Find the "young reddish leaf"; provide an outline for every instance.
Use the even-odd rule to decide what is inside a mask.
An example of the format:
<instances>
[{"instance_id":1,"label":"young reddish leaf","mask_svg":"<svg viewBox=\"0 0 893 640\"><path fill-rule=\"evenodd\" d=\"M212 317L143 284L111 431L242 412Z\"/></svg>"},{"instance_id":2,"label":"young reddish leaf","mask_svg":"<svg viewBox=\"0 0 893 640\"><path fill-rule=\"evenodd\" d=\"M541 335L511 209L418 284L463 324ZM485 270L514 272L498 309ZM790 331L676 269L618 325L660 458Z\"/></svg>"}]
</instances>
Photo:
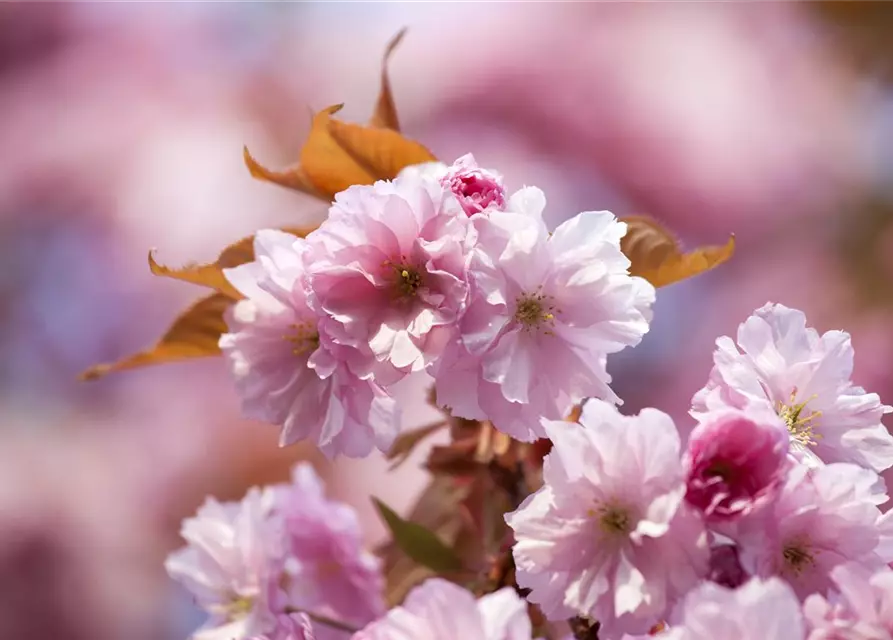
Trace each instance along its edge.
<instances>
[{"instance_id":1,"label":"young reddish leaf","mask_svg":"<svg viewBox=\"0 0 893 640\"><path fill-rule=\"evenodd\" d=\"M81 380L93 380L112 372L149 365L215 355L220 353L218 342L220 335L226 331L224 312L233 303L232 299L220 293L216 293L200 300L179 316L157 344L148 349L113 363L95 365L80 375Z\"/></svg>"},{"instance_id":2,"label":"young reddish leaf","mask_svg":"<svg viewBox=\"0 0 893 640\"><path fill-rule=\"evenodd\" d=\"M167 277L214 289L234 300L238 300L243 296L228 282L223 274L224 269L231 268L252 261L254 257L253 243L254 239L253 235L244 238L235 243L228 246L221 252L215 262L204 264L190 264L180 268L172 268L159 264L155 259L151 250L148 257L150 270L154 275ZM281 230L303 238L315 228L311 227L302 228L285 228Z\"/></svg>"},{"instance_id":3,"label":"young reddish leaf","mask_svg":"<svg viewBox=\"0 0 893 640\"><path fill-rule=\"evenodd\" d=\"M442 542L432 531L417 523L403 519L380 500L373 498L373 503L390 531L395 545L415 562L432 570L439 574L448 574L462 571L462 563L453 550Z\"/></svg>"},{"instance_id":4,"label":"young reddish leaf","mask_svg":"<svg viewBox=\"0 0 893 640\"><path fill-rule=\"evenodd\" d=\"M394 442L391 448L386 455L386 459L390 461L394 461L388 469L393 471L407 460L416 446L429 436L447 426L446 421L440 421L435 423L409 431L402 433Z\"/></svg>"},{"instance_id":5,"label":"young reddish leaf","mask_svg":"<svg viewBox=\"0 0 893 640\"><path fill-rule=\"evenodd\" d=\"M725 262L733 255L735 246L734 234L724 246L708 246L684 253L675 237L657 222L644 216L631 216L620 220L627 224L627 233L621 241L621 249L631 262L630 271L631 275L643 277L656 287L662 287L694 276L714 268Z\"/></svg>"},{"instance_id":6,"label":"young reddish leaf","mask_svg":"<svg viewBox=\"0 0 893 640\"><path fill-rule=\"evenodd\" d=\"M382 59L381 78L381 88L374 112L368 126L379 128L385 128L399 131L399 121L392 93L388 72L388 64L390 57L405 35L408 29L404 28L394 36L387 46Z\"/></svg>"},{"instance_id":7,"label":"young reddish leaf","mask_svg":"<svg viewBox=\"0 0 893 640\"><path fill-rule=\"evenodd\" d=\"M446 446L437 446L433 447L424 465L427 470L435 475L442 475L460 478L467 478L473 476L487 465L476 459L475 455L477 443L471 439L459 442L454 442Z\"/></svg>"}]
</instances>

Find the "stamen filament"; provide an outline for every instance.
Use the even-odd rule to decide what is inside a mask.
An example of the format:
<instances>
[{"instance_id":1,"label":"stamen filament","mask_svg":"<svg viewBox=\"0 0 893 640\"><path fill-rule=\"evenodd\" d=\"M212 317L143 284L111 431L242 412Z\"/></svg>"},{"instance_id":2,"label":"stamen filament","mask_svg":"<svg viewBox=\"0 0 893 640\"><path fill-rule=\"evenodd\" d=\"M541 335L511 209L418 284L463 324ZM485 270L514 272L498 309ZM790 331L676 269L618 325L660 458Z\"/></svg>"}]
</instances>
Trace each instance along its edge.
<instances>
[{"instance_id":1,"label":"stamen filament","mask_svg":"<svg viewBox=\"0 0 893 640\"><path fill-rule=\"evenodd\" d=\"M801 416L807 404L818 396L814 395L802 402L796 403L797 388L792 391L788 405L778 401L776 408L777 413L787 426L792 439L804 446L815 446L822 437L815 429L817 425L815 421L822 416L821 411L810 412L806 417Z\"/></svg>"}]
</instances>

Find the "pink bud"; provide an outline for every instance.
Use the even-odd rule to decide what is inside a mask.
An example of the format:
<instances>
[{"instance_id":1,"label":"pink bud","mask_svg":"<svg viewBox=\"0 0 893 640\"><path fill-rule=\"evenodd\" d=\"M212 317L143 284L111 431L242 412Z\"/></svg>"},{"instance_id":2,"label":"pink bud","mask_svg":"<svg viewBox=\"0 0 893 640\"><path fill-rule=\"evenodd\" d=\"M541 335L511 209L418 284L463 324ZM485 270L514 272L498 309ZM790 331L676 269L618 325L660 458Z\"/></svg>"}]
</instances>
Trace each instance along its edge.
<instances>
[{"instance_id":1,"label":"pink bud","mask_svg":"<svg viewBox=\"0 0 893 640\"><path fill-rule=\"evenodd\" d=\"M444 187L450 189L457 198L468 217L489 209L504 210L506 202L506 197L501 175L479 167L472 154L468 154L458 159L448 170L441 180Z\"/></svg>"}]
</instances>

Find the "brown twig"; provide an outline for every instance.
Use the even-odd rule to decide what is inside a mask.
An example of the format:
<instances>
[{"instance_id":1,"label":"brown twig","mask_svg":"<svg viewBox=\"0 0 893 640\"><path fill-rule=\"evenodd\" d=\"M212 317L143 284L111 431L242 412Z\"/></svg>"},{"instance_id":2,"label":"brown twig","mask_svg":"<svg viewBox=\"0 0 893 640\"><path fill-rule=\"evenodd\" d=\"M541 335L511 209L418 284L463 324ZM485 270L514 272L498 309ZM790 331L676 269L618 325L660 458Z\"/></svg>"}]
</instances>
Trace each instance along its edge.
<instances>
[{"instance_id":1,"label":"brown twig","mask_svg":"<svg viewBox=\"0 0 893 640\"><path fill-rule=\"evenodd\" d=\"M584 617L577 617L569 620L569 622L573 635L576 640L599 640L598 634L600 627L600 623Z\"/></svg>"}]
</instances>

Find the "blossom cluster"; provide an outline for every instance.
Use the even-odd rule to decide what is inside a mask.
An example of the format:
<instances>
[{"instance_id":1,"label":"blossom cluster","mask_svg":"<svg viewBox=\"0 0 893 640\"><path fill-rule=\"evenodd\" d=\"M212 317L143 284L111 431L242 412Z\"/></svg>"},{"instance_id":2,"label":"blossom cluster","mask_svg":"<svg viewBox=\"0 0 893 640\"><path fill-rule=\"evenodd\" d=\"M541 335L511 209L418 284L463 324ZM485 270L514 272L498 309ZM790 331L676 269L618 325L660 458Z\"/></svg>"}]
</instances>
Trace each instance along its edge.
<instances>
[{"instance_id":1,"label":"blossom cluster","mask_svg":"<svg viewBox=\"0 0 893 640\"><path fill-rule=\"evenodd\" d=\"M696 394L692 413L697 423L684 443L671 417L653 408L625 417L612 406L596 399L585 403L578 423L543 421L553 447L544 463L544 485L505 519L514 532L517 581L548 618L557 620L580 616L600 621L600 638L653 635L669 638L778 638L852 638L893 638L893 592L883 590L893 578L893 513L879 510L888 498L879 471L893 466L892 441L879 419L891 409L849 382L853 354L848 335L833 331L823 336L806 327L804 314L780 305L766 305L740 326L737 345L728 338L718 340L714 367L706 388Z\"/></svg>"},{"instance_id":2,"label":"blossom cluster","mask_svg":"<svg viewBox=\"0 0 893 640\"><path fill-rule=\"evenodd\" d=\"M167 568L210 614L196 640L531 640L574 624L597 624L599 638L798 640L893 638L893 516L881 510L889 498L879 473L893 466L893 439L881 421L892 409L851 381L854 353L848 333L817 333L799 311L768 303L740 325L736 338L719 338L705 386L692 399L690 415L675 419L655 408L624 416L606 369L607 356L639 342L650 326L654 287L631 274L620 244L627 228L609 212L583 212L550 230L544 222L545 195L533 186L508 194L499 175L465 156L451 166L437 163L408 167L393 181L351 187L336 196L325 222L304 239L274 230L256 234L254 261L224 272L243 297L228 317L229 332L221 338L246 414L282 426L282 444L308 439L328 455L360 456L390 447L401 428L392 387L409 376L431 375L437 403L449 417L485 421L521 443L547 438L552 446L542 462L540 486L505 515L515 589L501 585L484 594L435 576L414 588L399 606L386 610L382 567L362 546L356 515L348 506L327 500L310 466L297 466L291 484L251 490L240 504L209 501L182 528L188 546L169 557ZM577 406L582 407L575 422L566 417Z\"/></svg>"},{"instance_id":3,"label":"blossom cluster","mask_svg":"<svg viewBox=\"0 0 893 640\"><path fill-rule=\"evenodd\" d=\"M292 483L251 489L240 502L220 503L209 497L195 517L185 520L181 531L188 545L170 555L165 565L169 574L186 587L209 616L204 626L193 635L194 640L394 640L405 638L432 640L531 640L531 624L524 601L510 587L477 599L467 590L439 578L430 579L412 591L399 608L384 610L384 580L378 559L363 548L356 513L350 506L326 499L319 479L309 464L303 463L293 469ZM337 626L313 623L313 619L338 622ZM349 628L361 629L351 635Z\"/></svg>"},{"instance_id":4,"label":"blossom cluster","mask_svg":"<svg viewBox=\"0 0 893 640\"><path fill-rule=\"evenodd\" d=\"M648 330L654 289L646 280L628 275L629 261L619 248L627 226L608 212L583 212L550 231L542 219L545 197L539 189L529 186L507 195L499 174L480 168L469 154L450 167L438 163L408 167L395 180L351 187L336 195L326 220L304 239L273 229L258 232L255 239L255 261L224 271L229 282L244 296L228 316L229 331L220 338L220 347L229 360L246 415L282 426L282 444L309 439L328 455L366 456L375 448L387 451L400 430L400 417L391 394L392 386L408 376L426 373L434 377L437 402L457 417L491 421L499 429L524 442L544 436L540 418L561 419L586 397L620 401L610 389L605 356L637 343Z\"/></svg>"},{"instance_id":5,"label":"blossom cluster","mask_svg":"<svg viewBox=\"0 0 893 640\"><path fill-rule=\"evenodd\" d=\"M209 615L206 625L193 636L196 640L238 640L269 634L270 640L301 640L310 621L301 619L297 612L309 612L332 617L351 624L364 624L384 613L383 579L378 558L364 549L357 515L349 506L326 499L321 482L309 464L295 466L291 483L251 489L241 502L221 503L209 497L194 517L184 520L181 533L188 545L170 555L165 566L170 575L185 586ZM339 637L318 632L318 640Z\"/></svg>"}]
</instances>

